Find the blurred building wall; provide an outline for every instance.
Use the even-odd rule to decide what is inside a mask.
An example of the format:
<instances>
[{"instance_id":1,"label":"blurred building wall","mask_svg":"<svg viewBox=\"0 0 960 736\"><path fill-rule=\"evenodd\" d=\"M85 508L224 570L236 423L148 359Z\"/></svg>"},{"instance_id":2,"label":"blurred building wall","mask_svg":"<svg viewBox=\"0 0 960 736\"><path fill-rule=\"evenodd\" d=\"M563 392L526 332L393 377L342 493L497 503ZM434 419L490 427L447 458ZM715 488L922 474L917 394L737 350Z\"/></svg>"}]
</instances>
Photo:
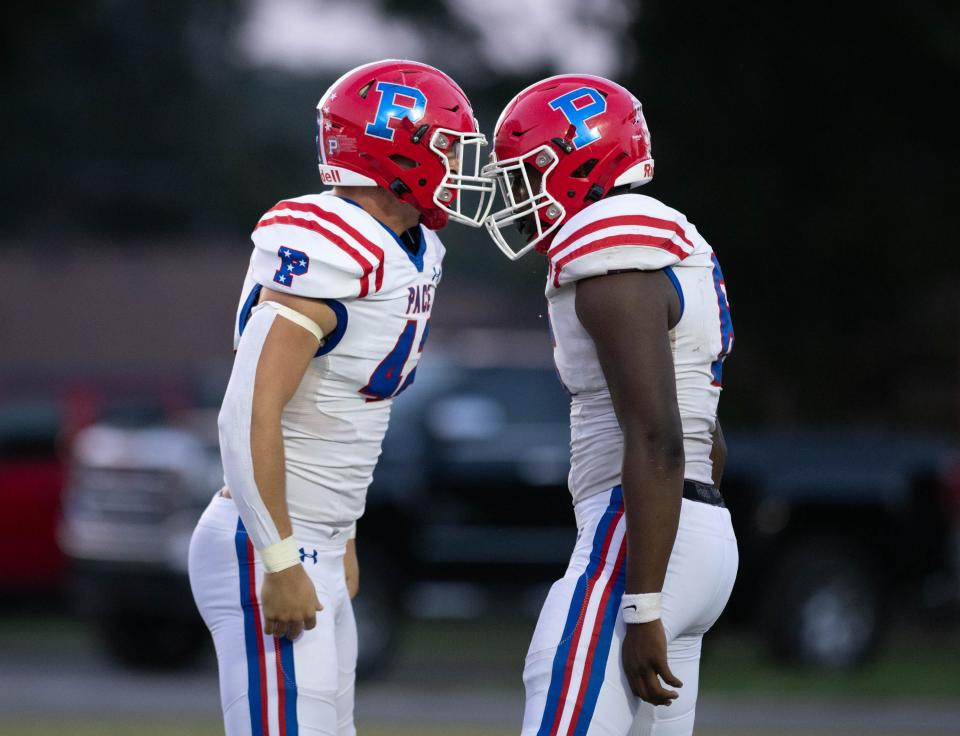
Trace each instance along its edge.
<instances>
[{"instance_id":1,"label":"blurred building wall","mask_svg":"<svg viewBox=\"0 0 960 736\"><path fill-rule=\"evenodd\" d=\"M249 253L246 248L200 242L180 241L106 245L96 242L76 243L50 252L42 245L21 243L14 247L0 247L0 271L5 285L0 294L0 342L3 346L2 371L58 373L71 370L114 372L128 370L149 372L198 368L212 361L231 357L233 319Z\"/></svg>"},{"instance_id":2,"label":"blurred building wall","mask_svg":"<svg viewBox=\"0 0 960 736\"><path fill-rule=\"evenodd\" d=\"M0 376L34 374L62 376L74 372L116 374L124 372L154 375L177 372L202 373L220 369L231 362L233 325L249 257L248 241L210 243L206 240L130 240L124 241L84 241L60 246L54 251L36 243L0 244L0 271L5 285L0 295ZM474 277L473 263L463 260L462 253L451 253L431 325L454 334L461 327L497 325L544 330L541 279L536 267L529 289L492 288L488 280ZM535 348L549 353L547 345Z\"/></svg>"}]
</instances>

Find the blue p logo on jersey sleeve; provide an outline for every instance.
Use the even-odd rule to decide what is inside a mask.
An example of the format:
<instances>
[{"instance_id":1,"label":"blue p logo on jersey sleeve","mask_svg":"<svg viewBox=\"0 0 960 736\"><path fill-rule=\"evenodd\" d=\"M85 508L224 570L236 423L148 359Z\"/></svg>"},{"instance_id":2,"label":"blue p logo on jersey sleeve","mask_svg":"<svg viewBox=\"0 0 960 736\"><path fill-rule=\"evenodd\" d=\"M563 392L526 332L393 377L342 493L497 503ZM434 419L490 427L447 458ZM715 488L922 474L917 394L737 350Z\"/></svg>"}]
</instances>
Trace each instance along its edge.
<instances>
[{"instance_id":1,"label":"blue p logo on jersey sleeve","mask_svg":"<svg viewBox=\"0 0 960 736\"><path fill-rule=\"evenodd\" d=\"M281 261L280 267L275 273L273 277L273 281L284 286L291 286L295 276L300 276L307 273L309 266L309 258L304 252L286 247L282 247L277 251Z\"/></svg>"},{"instance_id":2,"label":"blue p logo on jersey sleeve","mask_svg":"<svg viewBox=\"0 0 960 736\"><path fill-rule=\"evenodd\" d=\"M386 82L378 82L375 89L381 93L375 120L366 124L365 133L388 141L393 141L395 130L389 126L390 120L408 118L412 124L424 117L427 99L421 91L413 87Z\"/></svg>"},{"instance_id":3,"label":"blue p logo on jersey sleeve","mask_svg":"<svg viewBox=\"0 0 960 736\"><path fill-rule=\"evenodd\" d=\"M601 135L597 129L588 127L587 122L592 118L604 112L607 108L606 100L597 89L584 86L553 99L549 103L549 107L554 110L559 110L576 129L576 134L572 141L573 146L578 149L599 139ZM590 97L589 101L582 105L575 104L586 97Z\"/></svg>"}]
</instances>

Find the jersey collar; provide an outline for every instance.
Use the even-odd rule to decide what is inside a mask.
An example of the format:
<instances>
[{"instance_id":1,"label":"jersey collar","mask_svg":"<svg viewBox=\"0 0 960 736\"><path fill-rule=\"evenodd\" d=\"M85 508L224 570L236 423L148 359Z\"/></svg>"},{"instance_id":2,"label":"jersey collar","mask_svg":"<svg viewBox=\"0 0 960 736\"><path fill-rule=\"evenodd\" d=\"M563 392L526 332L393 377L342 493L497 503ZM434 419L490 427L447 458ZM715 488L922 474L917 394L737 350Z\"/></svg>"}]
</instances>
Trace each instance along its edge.
<instances>
[{"instance_id":1,"label":"jersey collar","mask_svg":"<svg viewBox=\"0 0 960 736\"><path fill-rule=\"evenodd\" d=\"M377 218L367 212L369 216L381 225L385 231L389 233L398 246L410 260L419 272L423 273L424 263L424 257L426 249L426 239L424 233L422 224L418 224L416 228L419 238L417 252L413 253L402 242L399 235ZM361 209L365 212L367 211L355 201L346 197L335 195L340 199L353 205Z\"/></svg>"}]
</instances>

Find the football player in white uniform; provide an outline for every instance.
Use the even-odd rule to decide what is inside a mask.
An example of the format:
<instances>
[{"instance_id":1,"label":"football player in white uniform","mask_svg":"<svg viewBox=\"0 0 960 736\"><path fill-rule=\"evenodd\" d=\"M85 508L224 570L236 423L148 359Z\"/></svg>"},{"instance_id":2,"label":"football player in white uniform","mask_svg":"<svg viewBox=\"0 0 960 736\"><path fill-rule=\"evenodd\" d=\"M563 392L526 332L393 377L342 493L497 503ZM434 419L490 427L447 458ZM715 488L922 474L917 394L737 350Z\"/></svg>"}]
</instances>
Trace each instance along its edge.
<instances>
[{"instance_id":1,"label":"football player in white uniform","mask_svg":"<svg viewBox=\"0 0 960 736\"><path fill-rule=\"evenodd\" d=\"M218 421L226 488L215 496L198 523L190 545L189 572L195 600L216 644L226 733L230 736L353 735L353 700L357 639L346 575L357 569L352 540L378 456L394 398L413 382L427 335L444 249L435 232L451 219L479 227L487 212L494 184L479 176L480 148L484 143L467 97L452 79L435 68L415 62L390 60L357 67L334 83L318 103L318 148L321 178L333 191L282 200L261 217L252 235L254 246L235 324L235 361ZM464 195L476 196L468 213Z\"/></svg>"},{"instance_id":2,"label":"football player in white uniform","mask_svg":"<svg viewBox=\"0 0 960 736\"><path fill-rule=\"evenodd\" d=\"M654 176L649 133L638 100L621 86L595 76L565 75L544 80L520 92L505 108L495 128L494 153L484 173L499 181L507 207L490 215L485 224L495 243L513 260L534 249L548 255L547 297L558 373L571 396L571 467L569 479L579 535L566 575L553 585L543 607L525 662L526 705L522 733L527 736L651 734L677 736L693 733L701 639L721 613L732 589L739 558L729 515L718 489L726 452L716 415L723 362L734 344L724 278L713 250L684 215L655 199L628 191ZM521 232L517 249L508 242L514 227Z\"/></svg>"}]
</instances>

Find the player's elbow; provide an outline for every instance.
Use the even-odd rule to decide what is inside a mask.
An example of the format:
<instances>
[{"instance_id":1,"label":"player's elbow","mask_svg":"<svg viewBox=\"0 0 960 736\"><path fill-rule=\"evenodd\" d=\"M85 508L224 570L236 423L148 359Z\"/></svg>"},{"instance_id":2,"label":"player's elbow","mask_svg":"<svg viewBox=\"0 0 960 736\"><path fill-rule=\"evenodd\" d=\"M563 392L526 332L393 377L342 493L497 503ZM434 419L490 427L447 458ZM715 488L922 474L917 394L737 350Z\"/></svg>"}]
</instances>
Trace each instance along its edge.
<instances>
[{"instance_id":1,"label":"player's elbow","mask_svg":"<svg viewBox=\"0 0 960 736\"><path fill-rule=\"evenodd\" d=\"M682 474L685 468L685 454L682 433L678 433L660 440L654 445L652 454L656 459L658 466L663 468L665 472L672 474Z\"/></svg>"},{"instance_id":2,"label":"player's elbow","mask_svg":"<svg viewBox=\"0 0 960 736\"><path fill-rule=\"evenodd\" d=\"M253 395L252 399L228 388L218 416L219 436L222 450L235 452L244 455L248 453L251 440L254 435L279 429L283 406L279 402L271 401L269 397Z\"/></svg>"},{"instance_id":3,"label":"player's elbow","mask_svg":"<svg viewBox=\"0 0 960 736\"><path fill-rule=\"evenodd\" d=\"M279 426L285 403L282 398L275 393L263 391L256 391L253 396L250 419L252 431L275 428Z\"/></svg>"},{"instance_id":4,"label":"player's elbow","mask_svg":"<svg viewBox=\"0 0 960 736\"><path fill-rule=\"evenodd\" d=\"M243 443L243 437L247 436L246 442L249 443L249 422L243 420L249 417L249 409L245 411L244 402L237 392L232 390L232 386L228 386L218 416L218 426L221 449L236 449L232 446Z\"/></svg>"},{"instance_id":5,"label":"player's elbow","mask_svg":"<svg viewBox=\"0 0 960 736\"><path fill-rule=\"evenodd\" d=\"M667 421L653 424L644 423L624 430L625 448L626 453L635 453L646 458L650 464L665 473L670 474L683 471L685 464L685 457L682 428L679 422Z\"/></svg>"}]
</instances>

